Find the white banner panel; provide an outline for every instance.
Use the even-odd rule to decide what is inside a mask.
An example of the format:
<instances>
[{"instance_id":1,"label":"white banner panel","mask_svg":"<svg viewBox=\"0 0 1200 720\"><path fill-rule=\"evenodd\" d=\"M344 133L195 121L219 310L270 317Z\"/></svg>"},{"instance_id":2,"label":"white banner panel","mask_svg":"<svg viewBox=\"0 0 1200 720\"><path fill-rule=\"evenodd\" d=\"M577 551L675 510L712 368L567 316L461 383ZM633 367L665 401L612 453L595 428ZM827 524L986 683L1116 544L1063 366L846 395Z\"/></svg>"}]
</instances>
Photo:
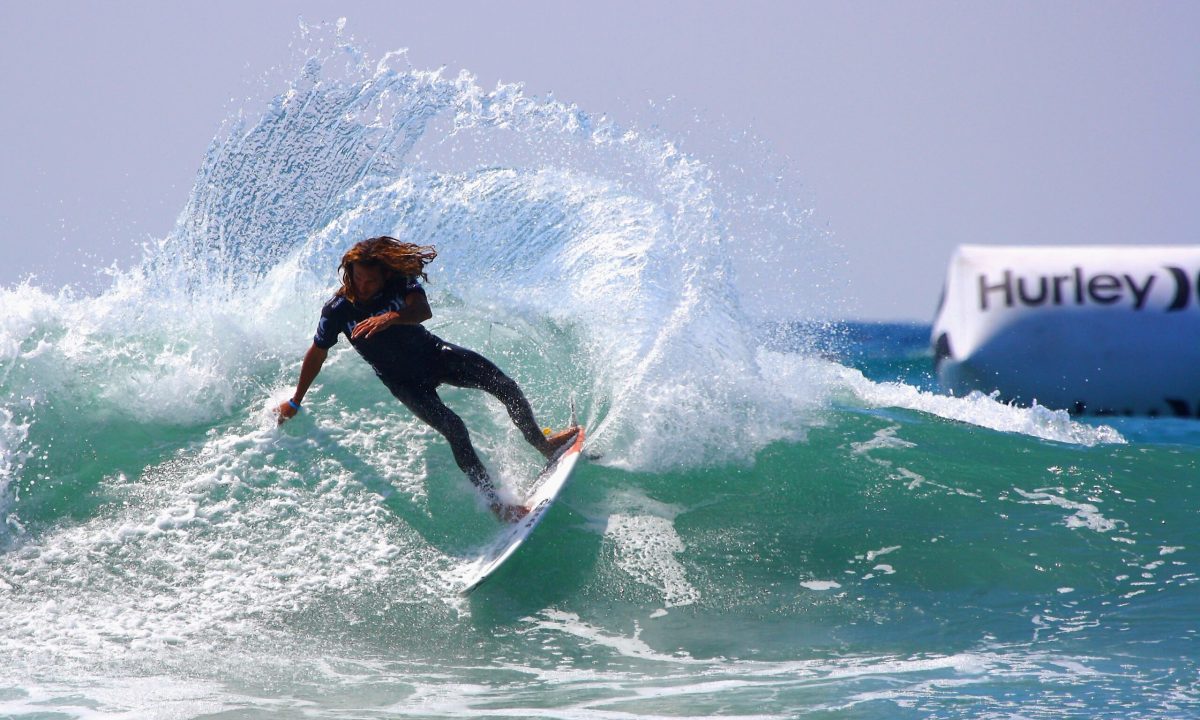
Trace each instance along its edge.
<instances>
[{"instance_id":1,"label":"white banner panel","mask_svg":"<svg viewBox=\"0 0 1200 720\"><path fill-rule=\"evenodd\" d=\"M950 262L943 298L931 333L938 375L943 387L958 396L977 389L986 393L998 390L1003 398L1023 404L1037 403L1085 414L1114 414L1200 416L1200 246L966 246L960 246Z\"/></svg>"}]
</instances>

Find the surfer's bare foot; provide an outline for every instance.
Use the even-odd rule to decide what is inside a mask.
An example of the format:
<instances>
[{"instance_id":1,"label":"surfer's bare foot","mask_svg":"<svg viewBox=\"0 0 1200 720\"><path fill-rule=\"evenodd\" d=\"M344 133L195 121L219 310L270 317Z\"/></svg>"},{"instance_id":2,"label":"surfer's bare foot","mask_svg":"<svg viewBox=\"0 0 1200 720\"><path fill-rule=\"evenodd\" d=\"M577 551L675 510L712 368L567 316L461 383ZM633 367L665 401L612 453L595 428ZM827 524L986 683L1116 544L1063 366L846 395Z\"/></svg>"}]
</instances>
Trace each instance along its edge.
<instances>
[{"instance_id":1,"label":"surfer's bare foot","mask_svg":"<svg viewBox=\"0 0 1200 720\"><path fill-rule=\"evenodd\" d=\"M550 435L546 437L547 444L542 450L543 455L548 459L553 458L560 448L569 443L579 431L579 426L574 426Z\"/></svg>"},{"instance_id":2,"label":"surfer's bare foot","mask_svg":"<svg viewBox=\"0 0 1200 720\"><path fill-rule=\"evenodd\" d=\"M492 510L502 522L516 523L529 514L531 508L521 505L512 505L497 503L491 506Z\"/></svg>"}]
</instances>

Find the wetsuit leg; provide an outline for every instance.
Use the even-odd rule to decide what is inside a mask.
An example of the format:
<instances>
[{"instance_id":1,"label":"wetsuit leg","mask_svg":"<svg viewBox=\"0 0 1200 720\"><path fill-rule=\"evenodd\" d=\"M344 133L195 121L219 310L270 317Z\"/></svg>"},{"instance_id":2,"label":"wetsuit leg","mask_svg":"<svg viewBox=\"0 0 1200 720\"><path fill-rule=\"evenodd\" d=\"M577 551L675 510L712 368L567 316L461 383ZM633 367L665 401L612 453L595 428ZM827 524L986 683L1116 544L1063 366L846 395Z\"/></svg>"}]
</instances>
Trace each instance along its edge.
<instances>
[{"instance_id":1,"label":"wetsuit leg","mask_svg":"<svg viewBox=\"0 0 1200 720\"><path fill-rule=\"evenodd\" d=\"M469 433L462 419L443 403L433 386L424 383L407 385L388 385L391 391L416 417L432 427L445 437L451 448L458 467L467 475L468 479L488 497L489 501L495 501L495 489L487 471L471 444Z\"/></svg>"},{"instance_id":2,"label":"wetsuit leg","mask_svg":"<svg viewBox=\"0 0 1200 720\"><path fill-rule=\"evenodd\" d=\"M443 342L438 352L436 364L439 370L439 381L453 386L484 390L501 401L513 422L532 446L544 453L549 450L547 441L540 430L531 407L519 386L493 363L478 353L452 344Z\"/></svg>"}]
</instances>

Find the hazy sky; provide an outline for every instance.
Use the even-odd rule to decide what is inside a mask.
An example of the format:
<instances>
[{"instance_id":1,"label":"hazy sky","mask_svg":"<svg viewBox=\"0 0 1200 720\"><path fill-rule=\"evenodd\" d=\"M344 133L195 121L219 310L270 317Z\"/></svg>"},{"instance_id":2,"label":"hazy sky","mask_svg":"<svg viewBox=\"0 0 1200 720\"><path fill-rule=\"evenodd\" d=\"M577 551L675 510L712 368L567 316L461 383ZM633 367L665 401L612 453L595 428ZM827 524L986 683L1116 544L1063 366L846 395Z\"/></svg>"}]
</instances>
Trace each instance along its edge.
<instances>
[{"instance_id":1,"label":"hazy sky","mask_svg":"<svg viewBox=\"0 0 1200 720\"><path fill-rule=\"evenodd\" d=\"M503 79L635 125L645 101L671 98L728 127L750 129L789 161L822 227L844 248L852 318L931 320L950 251L958 243L1196 243L1200 235L1200 2L1085 2L488 2L43 2L0 0L0 149L0 286L34 272L43 286L82 281L91 271L80 263L128 262L144 239L166 235L182 207L207 145L224 119L241 107L254 113L294 75L289 52L300 14L311 22L347 17L347 30L372 56L407 46L415 68L470 69L486 89ZM260 80L274 67L276 83Z\"/></svg>"}]
</instances>

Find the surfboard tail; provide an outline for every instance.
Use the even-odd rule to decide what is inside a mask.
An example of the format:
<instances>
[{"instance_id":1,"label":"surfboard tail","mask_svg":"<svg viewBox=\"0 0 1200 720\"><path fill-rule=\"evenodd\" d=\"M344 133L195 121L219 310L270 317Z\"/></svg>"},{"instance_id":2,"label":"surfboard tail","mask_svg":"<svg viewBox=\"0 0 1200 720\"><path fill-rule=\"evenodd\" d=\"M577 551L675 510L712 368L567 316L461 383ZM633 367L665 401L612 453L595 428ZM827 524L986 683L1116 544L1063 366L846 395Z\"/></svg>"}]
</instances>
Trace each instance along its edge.
<instances>
[{"instance_id":1,"label":"surfboard tail","mask_svg":"<svg viewBox=\"0 0 1200 720\"><path fill-rule=\"evenodd\" d=\"M585 429L580 426L572 442L564 446L557 457L550 461L535 481L535 489L525 502L531 506L531 511L520 522L507 527L495 543L484 551L477 561L473 563L465 574L462 595L468 595L483 583L520 546L542 519L560 492L565 487L580 456L585 438Z\"/></svg>"}]
</instances>

